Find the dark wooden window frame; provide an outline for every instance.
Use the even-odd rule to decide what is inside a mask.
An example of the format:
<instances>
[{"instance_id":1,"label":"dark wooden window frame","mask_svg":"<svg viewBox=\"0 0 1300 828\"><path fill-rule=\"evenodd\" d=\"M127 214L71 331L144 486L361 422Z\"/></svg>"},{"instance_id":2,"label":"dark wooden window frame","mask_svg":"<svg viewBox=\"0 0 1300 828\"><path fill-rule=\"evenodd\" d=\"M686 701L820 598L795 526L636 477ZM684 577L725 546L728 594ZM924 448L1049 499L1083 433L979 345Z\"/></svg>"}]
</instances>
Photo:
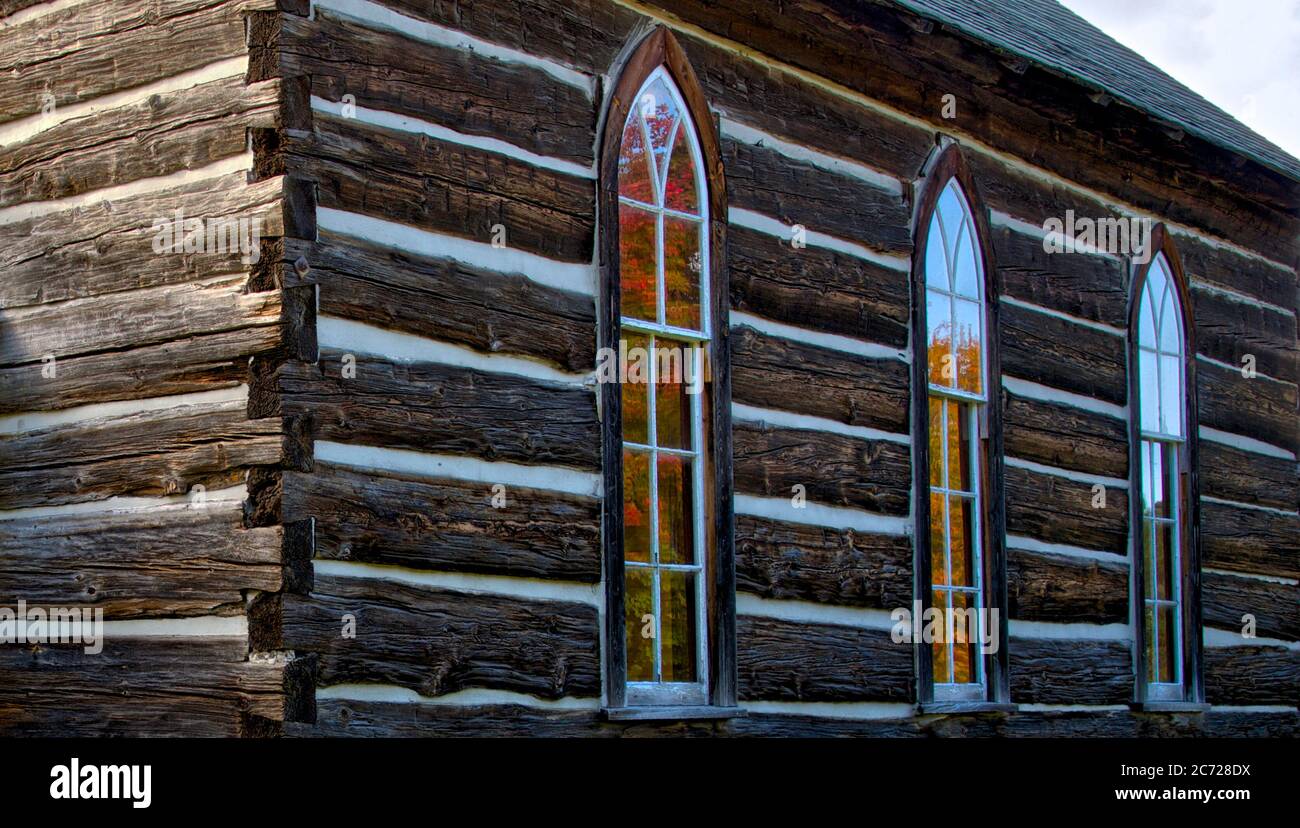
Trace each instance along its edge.
<instances>
[{"instance_id":1,"label":"dark wooden window frame","mask_svg":"<svg viewBox=\"0 0 1300 828\"><path fill-rule=\"evenodd\" d=\"M1201 556L1199 527L1198 426L1194 317L1189 284L1177 249L1164 224L1157 224L1151 232L1149 261L1133 264L1128 313L1128 358L1130 521L1130 616L1133 630L1135 677L1134 706L1141 710L1179 712L1209 709L1204 703L1202 644ZM1140 383L1138 375L1139 338L1138 333L1140 299L1149 271L1159 254L1163 254L1172 274L1182 316L1186 438L1179 449L1180 530L1184 548L1180 549L1181 570L1183 642L1183 701L1147 700L1144 615L1145 567L1142 526L1140 445Z\"/></svg>"},{"instance_id":2,"label":"dark wooden window frame","mask_svg":"<svg viewBox=\"0 0 1300 828\"><path fill-rule=\"evenodd\" d=\"M713 487L707 498L709 535L705 565L707 589L709 705L629 707L626 702L626 650L624 619L622 421L620 385L602 382L599 390L602 412L603 508L603 554L605 585L604 644L605 714L612 719L653 719L717 718L736 715L736 633L729 329L729 297L726 256L727 203L718 130L699 82L681 46L670 31L660 25L646 35L625 60L607 104L599 158L600 280L598 319L600 345L616 348L621 335L617 160L624 126L642 84L657 67L665 66L681 94L698 135L708 188L711 295L708 299L712 335L705 392L706 476Z\"/></svg>"},{"instance_id":3,"label":"dark wooden window frame","mask_svg":"<svg viewBox=\"0 0 1300 828\"><path fill-rule=\"evenodd\" d=\"M932 606L930 544L928 375L925 260L931 216L946 185L955 178L963 191L976 225L984 277L984 292L988 397L980 426L983 457L981 480L984 494L982 540L984 550L983 569L986 606L999 611L997 652L986 657L986 696L984 701L935 702L931 645L914 642L918 702L924 712L1009 711L1015 708L1010 704L1005 527L998 278L991 246L988 211L958 144L950 141L933 152L920 181L921 197L916 202L913 217L912 308L912 386L913 488L916 520L914 538L914 595L920 600L923 612Z\"/></svg>"}]
</instances>

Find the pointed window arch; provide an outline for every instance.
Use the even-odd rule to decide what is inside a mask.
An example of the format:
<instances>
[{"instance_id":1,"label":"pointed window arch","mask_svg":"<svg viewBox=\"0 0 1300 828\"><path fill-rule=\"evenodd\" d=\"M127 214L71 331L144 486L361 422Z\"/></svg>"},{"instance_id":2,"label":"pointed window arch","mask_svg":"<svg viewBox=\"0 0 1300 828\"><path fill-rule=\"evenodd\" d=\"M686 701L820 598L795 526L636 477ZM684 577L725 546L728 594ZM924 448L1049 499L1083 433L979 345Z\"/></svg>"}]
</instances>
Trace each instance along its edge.
<instances>
[{"instance_id":1,"label":"pointed window arch","mask_svg":"<svg viewBox=\"0 0 1300 828\"><path fill-rule=\"evenodd\" d=\"M915 235L913 340L923 352L913 362L914 413L914 454L918 513L916 590L925 610L938 609L945 619L940 639L917 646L922 704L985 704L1008 701L1005 622L1006 588L1002 538L1000 407L996 294L985 213L957 145L949 145L929 164L918 209ZM996 650L982 645L982 641L997 642Z\"/></svg>"},{"instance_id":2,"label":"pointed window arch","mask_svg":"<svg viewBox=\"0 0 1300 828\"><path fill-rule=\"evenodd\" d=\"M734 602L727 314L723 258L726 208L717 138L698 83L672 33L660 27L632 52L609 103L601 158L602 276L600 333L603 357L617 370L617 382L602 382L605 491L604 536L606 592L606 702L611 715L679 715L685 709L719 712L735 707Z\"/></svg>"},{"instance_id":3,"label":"pointed window arch","mask_svg":"<svg viewBox=\"0 0 1300 828\"><path fill-rule=\"evenodd\" d=\"M1130 315L1130 420L1131 442L1132 509L1134 614L1138 670L1137 701L1149 705L1203 701L1200 665L1200 610L1195 461L1196 407L1189 304L1180 260L1163 225L1152 230L1149 260L1136 266Z\"/></svg>"}]
</instances>

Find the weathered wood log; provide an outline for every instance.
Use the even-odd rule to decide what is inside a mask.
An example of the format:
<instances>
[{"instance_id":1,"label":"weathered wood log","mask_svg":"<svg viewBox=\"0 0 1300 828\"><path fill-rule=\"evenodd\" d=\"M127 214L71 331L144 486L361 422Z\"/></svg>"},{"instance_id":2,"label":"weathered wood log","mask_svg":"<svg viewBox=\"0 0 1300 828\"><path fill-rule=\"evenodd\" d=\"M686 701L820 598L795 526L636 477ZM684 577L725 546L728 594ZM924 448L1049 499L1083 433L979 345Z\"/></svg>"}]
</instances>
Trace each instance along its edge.
<instances>
[{"instance_id":1,"label":"weathered wood log","mask_svg":"<svg viewBox=\"0 0 1300 828\"><path fill-rule=\"evenodd\" d=\"M121 0L85 8L69 7L20 24L6 34L6 51L0 58L0 72L11 78L0 93L0 122L40 113L47 94L52 95L56 108L159 80L245 53L243 10L275 8L275 0L177 0L160 5L154 0Z\"/></svg>"},{"instance_id":2,"label":"weathered wood log","mask_svg":"<svg viewBox=\"0 0 1300 828\"><path fill-rule=\"evenodd\" d=\"M909 512L911 477L910 448L906 444L884 440L868 440L826 432L776 428L764 424L737 421L733 425L732 435L734 462L733 471L736 489L742 493L789 498L793 496L796 486L803 486L803 494L811 501L830 505L855 507L895 515L905 515Z\"/></svg>"},{"instance_id":3,"label":"weathered wood log","mask_svg":"<svg viewBox=\"0 0 1300 828\"><path fill-rule=\"evenodd\" d=\"M1014 466L1005 466L1006 511L1007 533L1027 536L1051 543L1057 543L1125 556L1128 542L1128 494L1124 489L1108 486L1104 489L1104 505L1095 509L1093 503L1100 495L1094 492L1093 485Z\"/></svg>"},{"instance_id":4,"label":"weathered wood log","mask_svg":"<svg viewBox=\"0 0 1300 828\"><path fill-rule=\"evenodd\" d=\"M1042 238L1009 227L993 226L989 240L994 250L1000 295L1012 297L1055 311L1124 329L1128 326L1128 273L1118 258L1086 253L1047 253Z\"/></svg>"},{"instance_id":5,"label":"weathered wood log","mask_svg":"<svg viewBox=\"0 0 1300 828\"><path fill-rule=\"evenodd\" d=\"M1297 477L1295 461L1244 450L1203 438L1198 441L1198 458L1200 491L1202 495L1249 504L1294 511L1300 503L1300 481Z\"/></svg>"},{"instance_id":6,"label":"weathered wood log","mask_svg":"<svg viewBox=\"0 0 1300 828\"><path fill-rule=\"evenodd\" d=\"M285 552L283 527L243 529L240 505L213 504L158 512L74 516L6 521L0 534L0 568L5 574L0 604L13 605L21 599L32 605L102 609L106 619L244 614L243 590L278 591L284 583Z\"/></svg>"},{"instance_id":7,"label":"weathered wood log","mask_svg":"<svg viewBox=\"0 0 1300 828\"><path fill-rule=\"evenodd\" d=\"M311 76L311 94L338 102L344 94L354 95L357 106L385 110L452 127L459 132L503 140L539 154L589 164L593 162L597 108L590 91L563 82L540 69L481 56L470 50L436 45L333 16L323 10L312 20L286 14L264 29L254 26L250 47L254 69L262 63L258 51L279 49L278 70L282 76ZM263 79L254 71L254 80Z\"/></svg>"},{"instance_id":8,"label":"weathered wood log","mask_svg":"<svg viewBox=\"0 0 1300 828\"><path fill-rule=\"evenodd\" d=\"M365 355L355 355L355 377L343 377L343 351L323 351L319 364L287 363L277 376L285 414L306 417L317 439L436 452L473 455L485 459L597 468L600 443L594 396L585 388L433 363L396 363Z\"/></svg>"},{"instance_id":9,"label":"weathered wood log","mask_svg":"<svg viewBox=\"0 0 1300 828\"><path fill-rule=\"evenodd\" d=\"M1047 402L1017 395L1004 388L1002 392L1003 405L1004 449L1007 456L1040 463L1058 468L1124 479L1128 478L1127 422L1117 418L1092 412L1066 404Z\"/></svg>"},{"instance_id":10,"label":"weathered wood log","mask_svg":"<svg viewBox=\"0 0 1300 828\"><path fill-rule=\"evenodd\" d=\"M318 576L311 597L285 596L284 603L285 646L320 654L319 686L358 682L379 682L402 686L429 697L469 688L503 689L545 698L600 695L599 630L596 608L585 604L450 592L385 580ZM355 619L355 639L341 635L345 614Z\"/></svg>"},{"instance_id":11,"label":"weathered wood log","mask_svg":"<svg viewBox=\"0 0 1300 828\"><path fill-rule=\"evenodd\" d=\"M305 280L320 285L320 314L358 321L467 346L483 352L521 354L553 362L572 372L590 371L595 364L595 328L594 309L591 297L549 287L527 278L527 274L505 274L474 268L452 259L430 258L365 244L325 233L319 243L286 239L284 256L286 285L301 282L291 265L302 257L310 268Z\"/></svg>"},{"instance_id":12,"label":"weathered wood log","mask_svg":"<svg viewBox=\"0 0 1300 828\"><path fill-rule=\"evenodd\" d=\"M1118 559L1112 562L1071 556L1036 552L1013 548L1007 550L1008 614L1011 619L1060 623L1092 623L1099 624L1126 623L1129 616L1129 571L1125 561Z\"/></svg>"},{"instance_id":13,"label":"weathered wood log","mask_svg":"<svg viewBox=\"0 0 1300 828\"><path fill-rule=\"evenodd\" d=\"M1123 406L1127 395L1126 351L1125 338L1006 302L1000 305L1001 328L1000 335L1002 369L1006 374Z\"/></svg>"},{"instance_id":14,"label":"weathered wood log","mask_svg":"<svg viewBox=\"0 0 1300 828\"><path fill-rule=\"evenodd\" d=\"M737 620L737 650L740 700L765 701L908 701L914 698L913 648L911 644L893 642L889 631L836 625L798 623L780 619L740 616Z\"/></svg>"},{"instance_id":15,"label":"weathered wood log","mask_svg":"<svg viewBox=\"0 0 1300 828\"><path fill-rule=\"evenodd\" d=\"M746 515L736 515L736 588L766 598L887 609L910 607L912 599L912 549L909 537L838 530L770 520Z\"/></svg>"},{"instance_id":16,"label":"weathered wood log","mask_svg":"<svg viewBox=\"0 0 1300 828\"><path fill-rule=\"evenodd\" d=\"M280 418L249 420L242 400L134 414L118 418L85 422L0 437L0 508L14 508L102 499L123 495L171 495L185 493L200 484L212 490L241 483L248 467L285 463L294 450Z\"/></svg>"},{"instance_id":17,"label":"weathered wood log","mask_svg":"<svg viewBox=\"0 0 1300 828\"><path fill-rule=\"evenodd\" d=\"M200 167L247 151L247 128L272 126L278 115L280 88L278 79L246 86L241 76L204 83L193 88L152 96L144 101L78 118L56 125L11 148L0 161L0 206L66 197L142 179Z\"/></svg>"},{"instance_id":18,"label":"weathered wood log","mask_svg":"<svg viewBox=\"0 0 1300 828\"><path fill-rule=\"evenodd\" d=\"M443 479L431 480L386 473L361 472L317 462L313 474L290 473L283 489L286 520L315 519L318 558L423 569L465 571L507 576L597 582L601 575L599 505L596 500L510 486L503 491L504 506L495 506L493 486Z\"/></svg>"},{"instance_id":19,"label":"weathered wood log","mask_svg":"<svg viewBox=\"0 0 1300 828\"><path fill-rule=\"evenodd\" d=\"M908 365L901 360L869 358L796 342L761 333L746 325L731 331L733 400L740 403L821 417L852 425L869 426L896 433L908 433Z\"/></svg>"},{"instance_id":20,"label":"weathered wood log","mask_svg":"<svg viewBox=\"0 0 1300 828\"><path fill-rule=\"evenodd\" d=\"M285 146L288 170L317 182L319 206L366 214L430 230L452 233L484 244L495 243L497 226L505 227L504 245L561 261L591 263L595 230L595 181L544 168L494 152L444 141L422 134L402 132L316 113L313 132L301 135L289 130Z\"/></svg>"},{"instance_id":21,"label":"weathered wood log","mask_svg":"<svg viewBox=\"0 0 1300 828\"><path fill-rule=\"evenodd\" d=\"M1228 647L1205 647L1204 654L1206 699L1210 704L1227 705L1283 705L1296 706L1300 699L1300 652L1279 647L1255 646L1232 646Z\"/></svg>"},{"instance_id":22,"label":"weathered wood log","mask_svg":"<svg viewBox=\"0 0 1300 828\"><path fill-rule=\"evenodd\" d=\"M246 638L206 637L131 638L109 637L100 653L87 654L81 644L0 647L0 732L7 736L64 736L68 734L118 736L237 736L276 735L286 717L286 685L290 671L283 662L249 662Z\"/></svg>"},{"instance_id":23,"label":"weathered wood log","mask_svg":"<svg viewBox=\"0 0 1300 828\"><path fill-rule=\"evenodd\" d=\"M765 147L724 139L722 143L722 161L725 169L729 206L754 211L791 225L801 225L811 230L853 241L886 253L910 255L912 249L911 230L911 210L902 193L894 194L878 186L792 159Z\"/></svg>"},{"instance_id":24,"label":"weathered wood log","mask_svg":"<svg viewBox=\"0 0 1300 828\"><path fill-rule=\"evenodd\" d=\"M1203 620L1206 625L1227 629L1242 630L1245 626L1244 615L1254 616L1256 637L1294 641L1300 638L1300 587L1290 583L1278 583L1252 578L1203 571L1201 575Z\"/></svg>"},{"instance_id":25,"label":"weathered wood log","mask_svg":"<svg viewBox=\"0 0 1300 828\"><path fill-rule=\"evenodd\" d=\"M1199 414L1199 424L1249 437L1295 452L1300 438L1300 419L1297 415L1297 386L1273 380L1260 374L1248 379L1240 371L1198 359L1196 366Z\"/></svg>"},{"instance_id":26,"label":"weathered wood log","mask_svg":"<svg viewBox=\"0 0 1300 828\"><path fill-rule=\"evenodd\" d=\"M1244 508L1203 500L1200 504L1202 567L1290 578L1300 577L1300 518L1268 511Z\"/></svg>"},{"instance_id":27,"label":"weathered wood log","mask_svg":"<svg viewBox=\"0 0 1300 828\"><path fill-rule=\"evenodd\" d=\"M1297 274L1294 268L1243 254L1229 247L1210 243L1194 235L1178 234L1175 238L1183 265L1189 278L1284 307L1291 307L1295 304L1287 298L1294 297L1297 286Z\"/></svg>"},{"instance_id":28,"label":"weathered wood log","mask_svg":"<svg viewBox=\"0 0 1300 828\"><path fill-rule=\"evenodd\" d=\"M792 325L901 348L907 347L909 299L907 274L859 258L818 247L794 248L784 239L734 224L728 227L729 287L733 309Z\"/></svg>"},{"instance_id":29,"label":"weathered wood log","mask_svg":"<svg viewBox=\"0 0 1300 828\"><path fill-rule=\"evenodd\" d=\"M1011 698L1014 703L1058 704L1121 704L1132 700L1134 687L1131 645L1128 641L1096 640L1026 639L1013 637L1010 644Z\"/></svg>"},{"instance_id":30,"label":"weathered wood log","mask_svg":"<svg viewBox=\"0 0 1300 828\"><path fill-rule=\"evenodd\" d=\"M969 133L985 144L1101 192L1115 192L1122 182L1125 201L1280 256L1279 261L1294 263L1295 251L1282 227L1294 227L1294 188L1283 175L1241 160L1241 155L1180 131L1173 137L1166 124L1133 107L1101 106L1087 100L1092 92L1065 73L1024 60L1013 67L1004 50L963 32L960 26L937 26L908 9L877 3L805 2L793 7L780 3L737 0L653 0L672 15L753 50L821 76L943 130ZM950 118L936 89L954 96L958 105ZM843 130L827 129L825 141L837 140ZM1050 146L1039 138L1051 134Z\"/></svg>"},{"instance_id":31,"label":"weathered wood log","mask_svg":"<svg viewBox=\"0 0 1300 828\"><path fill-rule=\"evenodd\" d=\"M1209 290L1195 289L1193 293L1195 316L1196 348L1201 354L1236 367L1251 366L1256 371L1272 378L1295 384L1300 377L1297 346L1296 319L1294 313L1285 313L1247 301L1240 301ZM1274 302L1285 297L1275 295Z\"/></svg>"},{"instance_id":32,"label":"weathered wood log","mask_svg":"<svg viewBox=\"0 0 1300 828\"><path fill-rule=\"evenodd\" d=\"M210 251L205 242L204 252L161 254L154 251L154 240L161 234L154 222L173 222L179 210L183 218L216 219L247 219L251 236L252 219L261 219L262 237L278 236L283 232L282 203L284 181L277 178L248 185L246 173L239 172L158 192L139 195L0 225L0 267L7 276L0 284L0 307L5 308L95 296L248 273L241 251Z\"/></svg>"}]
</instances>

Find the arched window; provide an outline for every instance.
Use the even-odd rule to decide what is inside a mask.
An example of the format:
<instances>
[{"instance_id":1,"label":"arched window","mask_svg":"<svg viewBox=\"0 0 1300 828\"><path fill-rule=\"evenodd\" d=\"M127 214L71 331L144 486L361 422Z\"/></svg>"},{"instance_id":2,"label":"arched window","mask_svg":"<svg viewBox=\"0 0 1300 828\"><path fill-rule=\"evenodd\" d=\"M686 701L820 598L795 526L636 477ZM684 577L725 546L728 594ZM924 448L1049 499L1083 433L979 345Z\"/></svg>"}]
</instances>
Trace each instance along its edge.
<instances>
[{"instance_id":1,"label":"arched window","mask_svg":"<svg viewBox=\"0 0 1300 828\"><path fill-rule=\"evenodd\" d=\"M1195 549L1194 436L1195 410L1187 304L1178 257L1162 227L1154 229L1149 261L1137 267L1131 316L1131 423L1133 450L1133 510L1135 615L1140 668L1138 687L1139 702L1149 703L1199 701L1199 576Z\"/></svg>"},{"instance_id":2,"label":"arched window","mask_svg":"<svg viewBox=\"0 0 1300 828\"><path fill-rule=\"evenodd\" d=\"M602 353L618 360L618 383L601 388L605 415L606 685L608 707L614 715L657 708L662 715L679 715L684 708L713 709L734 707L734 601L726 296L720 263L726 211L720 179L709 171L720 169L717 141L695 78L669 31L660 28L636 48L611 98L602 157Z\"/></svg>"},{"instance_id":3,"label":"arched window","mask_svg":"<svg viewBox=\"0 0 1300 828\"><path fill-rule=\"evenodd\" d=\"M924 530L917 531L917 589L926 611L938 610L943 620L939 636L921 648L921 702L942 704L1005 701L1005 570L1002 562L1001 459L996 332L996 306L983 210L973 207L974 190L957 147L952 144L931 163L918 213L914 283L916 336L912 339L925 351L914 360L917 508Z\"/></svg>"}]
</instances>

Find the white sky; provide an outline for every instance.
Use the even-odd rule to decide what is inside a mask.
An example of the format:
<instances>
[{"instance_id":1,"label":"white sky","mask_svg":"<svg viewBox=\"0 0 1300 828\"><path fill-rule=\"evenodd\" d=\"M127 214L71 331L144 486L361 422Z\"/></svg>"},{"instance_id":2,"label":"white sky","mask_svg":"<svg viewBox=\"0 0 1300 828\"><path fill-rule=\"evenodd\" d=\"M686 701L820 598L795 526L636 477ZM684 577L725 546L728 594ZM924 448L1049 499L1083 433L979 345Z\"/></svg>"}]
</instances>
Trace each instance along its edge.
<instances>
[{"instance_id":1,"label":"white sky","mask_svg":"<svg viewBox=\"0 0 1300 828\"><path fill-rule=\"evenodd\" d=\"M1060 0L1063 4L1294 156L1300 157L1300 0Z\"/></svg>"}]
</instances>

